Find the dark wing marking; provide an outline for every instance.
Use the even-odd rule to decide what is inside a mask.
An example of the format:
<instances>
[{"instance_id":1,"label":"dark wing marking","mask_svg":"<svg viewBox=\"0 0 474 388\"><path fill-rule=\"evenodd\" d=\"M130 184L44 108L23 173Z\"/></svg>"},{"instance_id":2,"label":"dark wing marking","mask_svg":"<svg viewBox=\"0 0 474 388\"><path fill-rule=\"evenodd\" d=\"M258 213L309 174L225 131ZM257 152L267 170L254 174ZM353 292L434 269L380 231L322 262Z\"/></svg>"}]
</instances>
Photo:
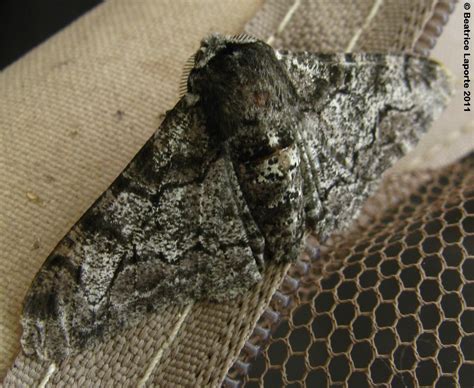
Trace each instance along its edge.
<instances>
[{"instance_id":1,"label":"dark wing marking","mask_svg":"<svg viewBox=\"0 0 474 388\"><path fill-rule=\"evenodd\" d=\"M58 360L123 326L128 326L140 318L144 312L156 310L168 302L185 302L191 299L220 299L232 297L242 292L259 280L264 242L242 197L233 168L225 153L213 145L206 132L199 106L188 103L185 96L167 116L161 127L112 185L95 203L57 246L38 273L26 298L22 320L23 328L22 344L25 353Z\"/></svg>"}]
</instances>

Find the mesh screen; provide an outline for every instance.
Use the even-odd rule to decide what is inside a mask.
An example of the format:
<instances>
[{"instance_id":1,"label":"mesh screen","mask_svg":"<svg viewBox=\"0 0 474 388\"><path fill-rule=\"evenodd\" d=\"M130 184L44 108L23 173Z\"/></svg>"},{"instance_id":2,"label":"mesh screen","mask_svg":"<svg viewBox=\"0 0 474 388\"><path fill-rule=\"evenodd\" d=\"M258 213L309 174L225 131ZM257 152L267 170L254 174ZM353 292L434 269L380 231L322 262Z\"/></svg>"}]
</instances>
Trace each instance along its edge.
<instances>
[{"instance_id":1,"label":"mesh screen","mask_svg":"<svg viewBox=\"0 0 474 388\"><path fill-rule=\"evenodd\" d=\"M224 384L229 386L242 384L246 387L269 386L309 387L340 386L362 387L388 384L392 386L434 386L439 387L474 386L474 153L459 162L436 173L414 175L406 183L396 179L384 185L385 189L366 206L362 223L343 238L336 239L321 250L321 259L315 259L314 251L308 250L293 268L231 370Z\"/></svg>"}]
</instances>

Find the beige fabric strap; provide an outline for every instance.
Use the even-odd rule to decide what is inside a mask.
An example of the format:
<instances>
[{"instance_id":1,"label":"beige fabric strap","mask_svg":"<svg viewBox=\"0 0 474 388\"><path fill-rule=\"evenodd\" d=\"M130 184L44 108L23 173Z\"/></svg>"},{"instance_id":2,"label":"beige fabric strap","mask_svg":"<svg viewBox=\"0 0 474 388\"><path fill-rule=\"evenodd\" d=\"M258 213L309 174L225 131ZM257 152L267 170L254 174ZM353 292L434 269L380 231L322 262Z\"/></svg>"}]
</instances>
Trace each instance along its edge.
<instances>
[{"instance_id":1,"label":"beige fabric strap","mask_svg":"<svg viewBox=\"0 0 474 388\"><path fill-rule=\"evenodd\" d=\"M19 348L21 302L36 272L52 248L87 208L108 186L157 127L165 111L173 106L176 100L182 65L197 46L200 39L210 32L238 33L260 7L260 2L223 0L190 0L142 1L108 0L0 74L0 142L1 146L0 213L0 284L5 285L0 296L0 376L5 374ZM238 300L223 304L198 303L192 306L172 307L96 348L72 358L54 367L18 355L4 382L6 386L33 385L121 385L218 385L224 376L285 273L285 267L270 267L265 275L265 281ZM400 49L408 47L428 17L432 2L404 2L405 12L397 0L361 0L356 8L351 1L283 1L269 0L247 30L267 39L273 35L275 46L286 41L289 47L333 51L346 49L350 43L357 49L388 48L396 41ZM286 17L286 26L278 31Z\"/></svg>"},{"instance_id":2,"label":"beige fabric strap","mask_svg":"<svg viewBox=\"0 0 474 388\"><path fill-rule=\"evenodd\" d=\"M246 31L261 38L266 39L270 38L271 43L274 47L295 50L320 51L324 52L347 51L392 51L397 52L410 50L425 23L431 16L436 0L424 0L420 1L404 0L395 1L383 0L354 1L348 0L333 1L328 0L268 0L255 17L247 26Z\"/></svg>"}]
</instances>

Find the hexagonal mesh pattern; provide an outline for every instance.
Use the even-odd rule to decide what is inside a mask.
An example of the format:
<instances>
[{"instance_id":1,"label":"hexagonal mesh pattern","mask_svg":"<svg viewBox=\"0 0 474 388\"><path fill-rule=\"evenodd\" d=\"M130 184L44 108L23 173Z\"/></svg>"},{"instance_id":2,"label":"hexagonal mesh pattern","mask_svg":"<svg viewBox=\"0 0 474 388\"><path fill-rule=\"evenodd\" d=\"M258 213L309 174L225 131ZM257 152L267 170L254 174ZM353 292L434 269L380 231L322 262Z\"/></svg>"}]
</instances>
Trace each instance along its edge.
<instances>
[{"instance_id":1,"label":"hexagonal mesh pattern","mask_svg":"<svg viewBox=\"0 0 474 388\"><path fill-rule=\"evenodd\" d=\"M269 386L312 387L339 386L362 387L378 385L385 386L428 386L445 387L474 386L474 153L454 165L424 177L424 183L413 186L410 195L399 195L405 186L399 182L386 186L384 193L368 207L366 221L343 239L322 250L322 259L313 261L303 276L292 275L298 285L293 293L281 291L279 300L286 300L286 307L271 306L283 316L273 327L263 344L257 340L266 336L253 335L228 375L227 383L241 381L245 387ZM268 318L263 317L256 331L261 333L272 326Z\"/></svg>"}]
</instances>

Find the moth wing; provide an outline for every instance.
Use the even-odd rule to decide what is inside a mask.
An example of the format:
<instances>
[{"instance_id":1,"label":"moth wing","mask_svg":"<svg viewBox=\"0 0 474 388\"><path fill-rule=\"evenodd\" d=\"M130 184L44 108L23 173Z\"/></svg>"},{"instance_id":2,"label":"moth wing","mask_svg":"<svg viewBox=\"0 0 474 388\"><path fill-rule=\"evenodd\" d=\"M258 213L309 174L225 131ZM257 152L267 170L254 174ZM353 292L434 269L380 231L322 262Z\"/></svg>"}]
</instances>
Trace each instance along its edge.
<instances>
[{"instance_id":1,"label":"moth wing","mask_svg":"<svg viewBox=\"0 0 474 388\"><path fill-rule=\"evenodd\" d=\"M303 174L305 178L305 194L306 212L310 219L310 224L323 240L334 230L345 227L355 216L363 201L374 189L382 173L416 144L418 139L428 128L431 122L444 108L452 91L451 81L442 66L429 59L405 55L379 54L322 54L277 52L277 56L286 69L299 97L303 114L303 120L298 136L301 153Z\"/></svg>"},{"instance_id":2,"label":"moth wing","mask_svg":"<svg viewBox=\"0 0 474 388\"><path fill-rule=\"evenodd\" d=\"M22 345L26 354L37 353L40 357L59 360L123 326L128 326L138 320L147 312L173 301L183 302L203 298L218 299L229 298L243 292L260 279L259 269L262 264L263 240L242 197L231 163L221 151L213 147L206 130L199 107L188 102L185 96L166 117L161 127L108 189L101 196L57 246L38 273L25 299L22 321L23 328Z\"/></svg>"}]
</instances>

